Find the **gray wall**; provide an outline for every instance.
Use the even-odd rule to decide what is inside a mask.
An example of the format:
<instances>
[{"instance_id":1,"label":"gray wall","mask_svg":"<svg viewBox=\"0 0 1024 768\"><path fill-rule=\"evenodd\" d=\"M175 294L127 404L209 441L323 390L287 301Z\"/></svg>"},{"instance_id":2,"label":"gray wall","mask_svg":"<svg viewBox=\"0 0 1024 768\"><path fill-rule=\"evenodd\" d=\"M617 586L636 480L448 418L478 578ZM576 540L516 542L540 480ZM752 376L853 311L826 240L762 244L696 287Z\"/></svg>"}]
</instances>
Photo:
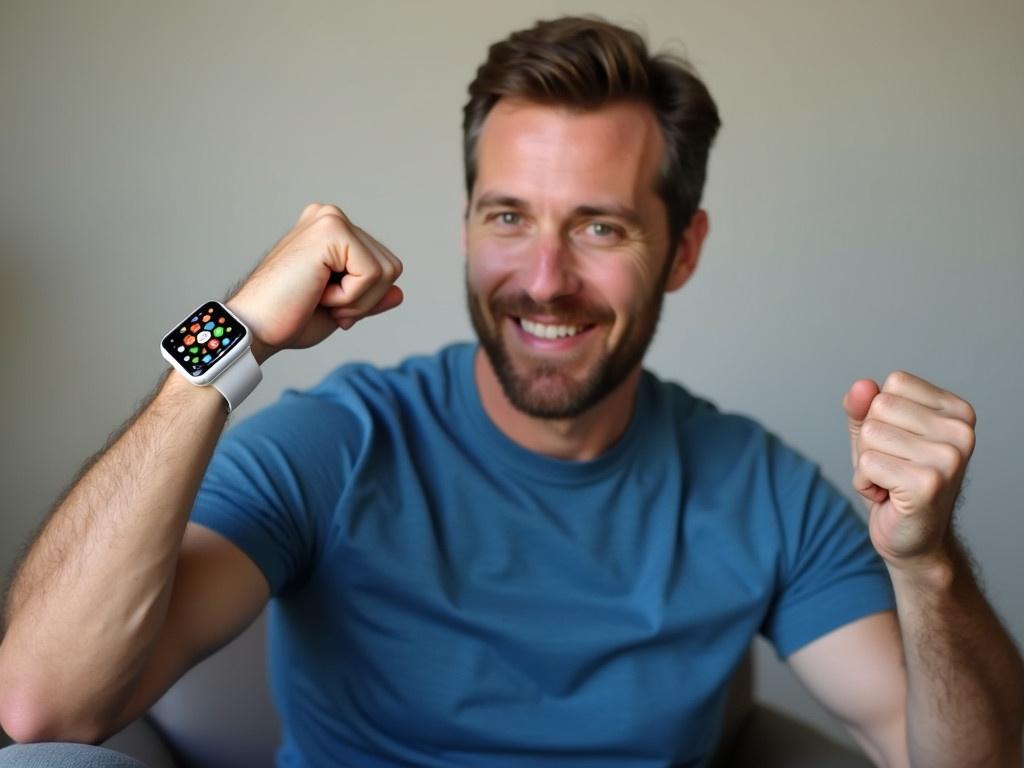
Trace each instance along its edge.
<instances>
[{"instance_id":1,"label":"gray wall","mask_svg":"<svg viewBox=\"0 0 1024 768\"><path fill-rule=\"evenodd\" d=\"M461 290L459 122L465 87L491 40L556 11L593 11L640 27L656 45L672 41L693 59L717 98L725 124L712 158L706 200L713 227L697 276L669 301L648 365L727 408L755 416L815 460L841 489L848 489L851 471L841 395L854 379L906 368L966 397L979 413L978 440L960 523L998 609L1018 641L1024 636L1024 597L1017 558L1024 531L1020 499L1024 317L1024 6L1019 2L640 2L549 3L250 3L24 2L0 3L0 310L5 341L0 567L9 567L21 543L80 465L148 392L164 367L156 349L159 337L193 302L222 292L248 271L310 201L334 201L405 260L406 305L308 351L282 354L267 366L265 383L243 408L243 416L272 401L284 387L309 385L342 360L367 359L386 364L470 335ZM757 681L764 697L835 728L764 647Z\"/></svg>"}]
</instances>

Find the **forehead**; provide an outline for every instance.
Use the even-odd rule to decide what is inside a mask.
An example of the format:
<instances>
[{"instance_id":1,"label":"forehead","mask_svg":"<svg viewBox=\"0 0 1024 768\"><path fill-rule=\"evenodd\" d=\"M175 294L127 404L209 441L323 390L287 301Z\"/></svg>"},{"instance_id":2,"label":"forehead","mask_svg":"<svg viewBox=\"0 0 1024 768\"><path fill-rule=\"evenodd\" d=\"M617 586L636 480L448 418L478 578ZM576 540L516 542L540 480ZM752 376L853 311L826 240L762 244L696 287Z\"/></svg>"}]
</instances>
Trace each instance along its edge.
<instances>
[{"instance_id":1,"label":"forehead","mask_svg":"<svg viewBox=\"0 0 1024 768\"><path fill-rule=\"evenodd\" d=\"M661 163L664 143L651 107L636 102L621 102L586 111L501 98L485 119L477 145L477 175L473 196L497 192L531 200L540 199L570 203L610 201L640 203L655 198L655 178Z\"/></svg>"}]
</instances>

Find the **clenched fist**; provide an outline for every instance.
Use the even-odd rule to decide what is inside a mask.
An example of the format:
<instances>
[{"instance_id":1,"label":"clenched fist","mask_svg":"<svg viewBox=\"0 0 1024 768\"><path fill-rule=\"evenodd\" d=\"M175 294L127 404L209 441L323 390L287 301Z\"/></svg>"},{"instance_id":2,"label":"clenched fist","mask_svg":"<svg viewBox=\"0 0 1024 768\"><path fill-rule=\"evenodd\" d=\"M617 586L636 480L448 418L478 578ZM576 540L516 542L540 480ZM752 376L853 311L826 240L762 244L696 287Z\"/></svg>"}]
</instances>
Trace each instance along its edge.
<instances>
[{"instance_id":1,"label":"clenched fist","mask_svg":"<svg viewBox=\"0 0 1024 768\"><path fill-rule=\"evenodd\" d=\"M349 220L337 206L312 204L304 209L293 227L276 245L227 303L253 331L253 353L260 363L280 349L310 347L320 342L338 328L348 329L360 318L385 311L400 304L404 295L394 283L402 272L402 264L390 251Z\"/></svg>"},{"instance_id":2,"label":"clenched fist","mask_svg":"<svg viewBox=\"0 0 1024 768\"><path fill-rule=\"evenodd\" d=\"M843 404L848 417L855 488L869 504L869 530L873 545L891 567L910 568L942 560L949 551L947 536L954 507L975 442L976 414L970 403L911 374L899 371L889 374L880 390L873 380L856 380L844 397Z\"/></svg>"}]
</instances>

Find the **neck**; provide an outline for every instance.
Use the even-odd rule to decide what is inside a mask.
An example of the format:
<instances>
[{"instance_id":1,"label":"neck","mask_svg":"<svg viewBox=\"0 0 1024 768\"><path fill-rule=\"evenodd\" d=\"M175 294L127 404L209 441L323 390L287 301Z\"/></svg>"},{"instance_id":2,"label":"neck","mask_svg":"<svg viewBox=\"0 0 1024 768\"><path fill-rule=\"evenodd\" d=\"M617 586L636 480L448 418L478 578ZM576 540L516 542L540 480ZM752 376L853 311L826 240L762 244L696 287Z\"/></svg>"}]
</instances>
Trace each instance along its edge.
<instances>
[{"instance_id":1,"label":"neck","mask_svg":"<svg viewBox=\"0 0 1024 768\"><path fill-rule=\"evenodd\" d=\"M583 461L595 458L611 447L626 430L632 416L641 370L639 364L614 391L579 416L565 419L544 419L531 416L517 409L507 398L485 352L478 347L474 363L475 379L485 413L504 434L522 447L540 454L561 459Z\"/></svg>"}]
</instances>

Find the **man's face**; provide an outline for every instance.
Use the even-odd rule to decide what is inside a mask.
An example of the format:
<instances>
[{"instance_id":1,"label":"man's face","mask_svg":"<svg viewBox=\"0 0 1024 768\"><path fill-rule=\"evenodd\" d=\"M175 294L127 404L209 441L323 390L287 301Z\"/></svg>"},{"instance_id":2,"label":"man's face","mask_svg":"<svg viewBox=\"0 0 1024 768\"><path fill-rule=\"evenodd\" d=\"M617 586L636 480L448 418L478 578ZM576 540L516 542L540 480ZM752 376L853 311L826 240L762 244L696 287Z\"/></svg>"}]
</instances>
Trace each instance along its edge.
<instances>
[{"instance_id":1,"label":"man's face","mask_svg":"<svg viewBox=\"0 0 1024 768\"><path fill-rule=\"evenodd\" d=\"M509 401L522 412L541 418L570 418L588 409L616 388L640 363L654 333L674 251L667 241L667 212L654 187L664 145L654 116L648 107L626 102L587 112L502 99L488 114L477 147L477 176L466 216L467 298L474 328Z\"/></svg>"}]
</instances>

